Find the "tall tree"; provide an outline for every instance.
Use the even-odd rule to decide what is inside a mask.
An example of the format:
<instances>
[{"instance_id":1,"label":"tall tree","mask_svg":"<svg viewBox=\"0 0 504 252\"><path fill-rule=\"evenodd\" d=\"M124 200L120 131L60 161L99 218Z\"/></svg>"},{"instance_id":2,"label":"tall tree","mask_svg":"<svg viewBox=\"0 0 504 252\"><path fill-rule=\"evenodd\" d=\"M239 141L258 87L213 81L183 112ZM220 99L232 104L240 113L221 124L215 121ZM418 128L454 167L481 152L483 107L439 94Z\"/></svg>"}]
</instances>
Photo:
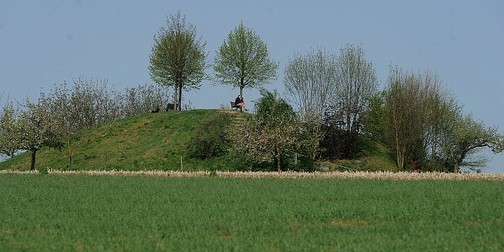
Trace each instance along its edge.
<instances>
[{"instance_id":1,"label":"tall tree","mask_svg":"<svg viewBox=\"0 0 504 252\"><path fill-rule=\"evenodd\" d=\"M355 158L360 154L364 147L362 137L364 117L369 107L371 97L376 93L377 85L376 75L372 63L366 60L364 51L360 46L348 45L341 49L340 54L336 61L335 70L335 82L332 86L334 89L333 94L330 98L330 102L329 109L325 110L323 121L323 128L325 135L320 144L324 150L324 156L328 158L341 158L350 159Z\"/></svg>"},{"instance_id":2,"label":"tall tree","mask_svg":"<svg viewBox=\"0 0 504 252\"><path fill-rule=\"evenodd\" d=\"M230 32L227 38L220 47L214 59L214 68L216 80L234 87L239 87L240 91L240 95L243 95L243 89L258 87L264 83L277 78L278 63L274 62L270 59L267 46L255 32L240 23L234 30Z\"/></svg>"},{"instance_id":3,"label":"tall tree","mask_svg":"<svg viewBox=\"0 0 504 252\"><path fill-rule=\"evenodd\" d=\"M319 151L320 142L324 136L324 132L322 128L322 120L325 110L327 109L329 100L334 94L336 82L336 70L337 56L320 49L313 50L306 54L295 54L293 59L289 61L285 69L284 82L287 94L297 107L298 112L303 124L303 127L310 136L311 141L305 143L305 147L309 149L309 157L314 160Z\"/></svg>"},{"instance_id":4,"label":"tall tree","mask_svg":"<svg viewBox=\"0 0 504 252\"><path fill-rule=\"evenodd\" d=\"M424 101L422 101L422 85L420 80L417 75L404 73L398 66L390 69L389 78L389 85L386 96L386 101L385 106L388 119L387 123L390 143L396 153L396 161L399 169L404 169L406 161L414 146L423 140L424 111L422 108L424 105Z\"/></svg>"},{"instance_id":5,"label":"tall tree","mask_svg":"<svg viewBox=\"0 0 504 252\"><path fill-rule=\"evenodd\" d=\"M342 125L348 133L356 133L360 132L362 121L362 116L368 106L369 98L377 91L377 80L375 71L371 62L367 61L364 51L361 46L349 45L341 49L341 53L338 58L336 72L336 98L333 105L338 110L337 114L341 116Z\"/></svg>"},{"instance_id":6,"label":"tall tree","mask_svg":"<svg viewBox=\"0 0 504 252\"><path fill-rule=\"evenodd\" d=\"M424 129L423 146L426 155L424 159L430 159L431 167L436 160L437 152L439 152L440 139L444 137L446 130L455 126L451 122L450 118L460 113L461 108L457 103L455 98L441 89L441 80L433 73L427 70L424 74L420 75L423 87L424 101L423 111L424 124L423 131Z\"/></svg>"},{"instance_id":7,"label":"tall tree","mask_svg":"<svg viewBox=\"0 0 504 252\"><path fill-rule=\"evenodd\" d=\"M201 85L200 83L205 77L204 71L206 67L204 47L206 43L201 41L201 38L197 38L196 27L186 22L185 18L179 11L177 14L167 17L167 27L160 28L158 34L154 36L154 45L151 52L149 68L152 80L161 85L174 86L174 97L177 109L181 110L182 94L182 90L198 89Z\"/></svg>"},{"instance_id":8,"label":"tall tree","mask_svg":"<svg viewBox=\"0 0 504 252\"><path fill-rule=\"evenodd\" d=\"M336 55L328 53L324 50L313 50L305 55L301 54L295 54L293 59L289 61L285 69L284 79L284 83L287 93L293 101L296 106L301 118L309 117L321 119L323 115L324 109L328 106L328 101L332 96L335 89L336 81L336 67L337 59Z\"/></svg>"}]
</instances>

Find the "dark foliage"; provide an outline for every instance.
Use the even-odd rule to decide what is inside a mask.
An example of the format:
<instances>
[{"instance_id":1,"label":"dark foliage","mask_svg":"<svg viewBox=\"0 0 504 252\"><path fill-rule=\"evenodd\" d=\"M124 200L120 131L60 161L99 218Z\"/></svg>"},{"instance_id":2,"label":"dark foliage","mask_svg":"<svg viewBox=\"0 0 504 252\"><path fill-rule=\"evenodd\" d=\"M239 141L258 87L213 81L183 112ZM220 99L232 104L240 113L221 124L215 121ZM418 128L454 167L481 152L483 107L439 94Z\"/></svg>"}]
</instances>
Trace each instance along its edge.
<instances>
[{"instance_id":1,"label":"dark foliage","mask_svg":"<svg viewBox=\"0 0 504 252\"><path fill-rule=\"evenodd\" d=\"M322 158L331 160L342 159L352 159L357 158L360 152L358 148L360 136L355 133L350 133L344 130L328 125L324 125L323 127L326 133L320 144L322 150Z\"/></svg>"},{"instance_id":2,"label":"dark foliage","mask_svg":"<svg viewBox=\"0 0 504 252\"><path fill-rule=\"evenodd\" d=\"M202 159L207 159L220 156L226 153L230 143L227 136L227 129L231 123L231 117L223 113L218 113L200 124L189 143L188 150L190 156Z\"/></svg>"},{"instance_id":3,"label":"dark foliage","mask_svg":"<svg viewBox=\"0 0 504 252\"><path fill-rule=\"evenodd\" d=\"M321 153L322 158L330 160L345 159L354 159L360 157L368 142L365 137L357 132L351 131L347 131L344 124L340 121L338 116L327 113L323 119L322 130L326 133L320 143Z\"/></svg>"}]
</instances>

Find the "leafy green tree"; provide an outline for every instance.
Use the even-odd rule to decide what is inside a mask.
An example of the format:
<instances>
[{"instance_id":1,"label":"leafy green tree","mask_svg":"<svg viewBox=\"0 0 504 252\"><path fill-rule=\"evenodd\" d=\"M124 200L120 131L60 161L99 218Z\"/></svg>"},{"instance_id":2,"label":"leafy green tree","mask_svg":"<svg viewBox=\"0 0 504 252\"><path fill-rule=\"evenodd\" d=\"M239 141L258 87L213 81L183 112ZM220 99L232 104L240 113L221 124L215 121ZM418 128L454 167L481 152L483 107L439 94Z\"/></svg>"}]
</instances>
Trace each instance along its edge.
<instances>
[{"instance_id":1,"label":"leafy green tree","mask_svg":"<svg viewBox=\"0 0 504 252\"><path fill-rule=\"evenodd\" d=\"M406 74L398 67L390 68L389 79L389 85L387 91L386 100L387 130L390 145L396 153L396 161L399 169L404 169L408 158L417 144L423 140L425 117L424 111L425 101L421 98L425 97L423 94L424 90L421 81L416 74Z\"/></svg>"},{"instance_id":2,"label":"leafy green tree","mask_svg":"<svg viewBox=\"0 0 504 252\"><path fill-rule=\"evenodd\" d=\"M217 80L225 84L240 88L240 95L243 95L243 88L254 88L259 86L266 82L277 78L278 63L274 62L270 59L267 46L255 32L241 24L230 32L227 38L220 47L214 59L214 66L215 76Z\"/></svg>"},{"instance_id":3,"label":"leafy green tree","mask_svg":"<svg viewBox=\"0 0 504 252\"><path fill-rule=\"evenodd\" d=\"M385 101L385 92L377 92L369 98L369 107L363 115L363 120L362 120L364 128L363 129L365 135L371 139L378 142L382 143L386 143L385 132L386 128Z\"/></svg>"},{"instance_id":4,"label":"leafy green tree","mask_svg":"<svg viewBox=\"0 0 504 252\"><path fill-rule=\"evenodd\" d=\"M177 14L167 17L167 28L162 27L154 38L154 45L151 52L149 68L152 80L161 85L174 86L175 92L174 97L177 109L181 110L182 94L182 90L198 89L201 85L200 83L205 77L204 71L206 67L204 47L206 43L202 42L201 38L197 38L196 27L186 22L185 18L179 11Z\"/></svg>"},{"instance_id":5,"label":"leafy green tree","mask_svg":"<svg viewBox=\"0 0 504 252\"><path fill-rule=\"evenodd\" d=\"M265 144L270 146L271 153L276 161L275 163L279 171L283 162L282 162L288 151L291 151L292 141L294 140L290 134L289 125L295 124L296 117L291 106L286 101L279 97L275 91L274 93L264 90L261 91L262 96L257 103L257 112L256 119L261 130L261 137Z\"/></svg>"}]
</instances>

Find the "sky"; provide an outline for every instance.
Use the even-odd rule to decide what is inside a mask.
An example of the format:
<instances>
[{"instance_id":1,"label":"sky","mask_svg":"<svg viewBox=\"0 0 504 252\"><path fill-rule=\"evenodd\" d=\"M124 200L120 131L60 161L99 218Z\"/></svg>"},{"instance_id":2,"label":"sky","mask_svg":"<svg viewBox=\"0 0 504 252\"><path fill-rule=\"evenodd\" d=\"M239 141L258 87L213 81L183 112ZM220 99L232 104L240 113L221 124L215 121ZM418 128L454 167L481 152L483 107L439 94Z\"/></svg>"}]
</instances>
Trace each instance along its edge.
<instances>
[{"instance_id":1,"label":"sky","mask_svg":"<svg viewBox=\"0 0 504 252\"><path fill-rule=\"evenodd\" d=\"M41 90L49 91L55 84L70 83L79 76L91 79L107 79L110 86L119 91L152 82L148 71L150 51L154 43L153 37L161 27L166 27L166 17L180 11L206 43L207 61L211 63L220 45L240 22L257 33L268 46L271 59L279 63L278 79L264 85L267 90L277 90L280 95L284 94L283 73L286 66L295 53L306 53L319 47L338 55L341 48L349 44L360 45L365 51L367 60L373 62L381 88L385 87L390 65L397 65L406 70L420 73L428 70L436 73L443 82L444 89L453 94L464 107L464 112L489 126L496 126L504 133L504 98L504 0L448 0L444 1L434 0L411 1L405 0L357 1L312 0L308 1L234 0L179 0L149 0L143 1L121 0L1 0L0 9L0 102L11 100L36 99ZM216 109L234 99L240 90L208 81L203 81L201 89L183 93L184 103L198 109ZM504 153L493 155L483 172L504 172ZM244 90L245 103L259 99L259 90ZM207 71L210 76L213 72L210 66Z\"/></svg>"}]
</instances>

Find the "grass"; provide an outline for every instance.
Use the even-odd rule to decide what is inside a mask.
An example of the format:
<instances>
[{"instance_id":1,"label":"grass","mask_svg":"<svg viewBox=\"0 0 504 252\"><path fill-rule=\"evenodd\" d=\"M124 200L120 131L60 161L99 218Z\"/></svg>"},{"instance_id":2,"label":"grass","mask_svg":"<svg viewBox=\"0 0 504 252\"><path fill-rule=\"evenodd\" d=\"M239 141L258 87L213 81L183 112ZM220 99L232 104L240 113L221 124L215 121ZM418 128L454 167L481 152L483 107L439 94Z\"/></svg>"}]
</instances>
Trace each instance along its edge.
<instances>
[{"instance_id":1,"label":"grass","mask_svg":"<svg viewBox=\"0 0 504 252\"><path fill-rule=\"evenodd\" d=\"M205 160L191 158L188 154L187 147L196 128L204 120L222 111L218 110L191 110L189 111L174 111L158 113L151 113L115 121L99 127L80 132L73 136L71 143L60 150L50 149L44 149L38 152L36 164L38 168L61 170L129 170L133 171L144 170L188 170L188 171L209 169L214 170L233 170L241 167L232 155L227 155ZM30 156L28 152L0 163L0 170L28 170L30 166ZM71 166L69 160L70 153L72 158Z\"/></svg>"},{"instance_id":2,"label":"grass","mask_svg":"<svg viewBox=\"0 0 504 252\"><path fill-rule=\"evenodd\" d=\"M225 171L248 170L234 152L228 153L221 156L203 160L193 157L189 153L188 147L191 143L191 139L198 132L197 128L205 121L223 112L232 117L244 116L248 114L227 110L191 110L187 111L174 111L158 113L151 113L127 118L102 125L98 127L82 131L72 136L71 141L61 149L49 149L45 148L37 152L36 166L38 170L113 170L142 171L151 170L170 171L174 170L195 171L216 170ZM389 150L378 144L374 143L367 147L362 158L355 160L339 160L335 162L324 161L320 166L333 171L337 170L344 171L393 171L397 170ZM13 158L0 162L0 170L14 170L25 171L30 169L31 154L27 152Z\"/></svg>"},{"instance_id":3,"label":"grass","mask_svg":"<svg viewBox=\"0 0 504 252\"><path fill-rule=\"evenodd\" d=\"M214 177L175 178L152 176L120 176L0 174L0 251L24 250L29 251L96 251L125 250L134 251L157 250L180 251L227 251L231 250L260 251L333 251L344 250L367 251L502 251L504 247L504 185L502 181L473 180L462 181L432 180L409 180L325 179L232 178Z\"/></svg>"}]
</instances>

